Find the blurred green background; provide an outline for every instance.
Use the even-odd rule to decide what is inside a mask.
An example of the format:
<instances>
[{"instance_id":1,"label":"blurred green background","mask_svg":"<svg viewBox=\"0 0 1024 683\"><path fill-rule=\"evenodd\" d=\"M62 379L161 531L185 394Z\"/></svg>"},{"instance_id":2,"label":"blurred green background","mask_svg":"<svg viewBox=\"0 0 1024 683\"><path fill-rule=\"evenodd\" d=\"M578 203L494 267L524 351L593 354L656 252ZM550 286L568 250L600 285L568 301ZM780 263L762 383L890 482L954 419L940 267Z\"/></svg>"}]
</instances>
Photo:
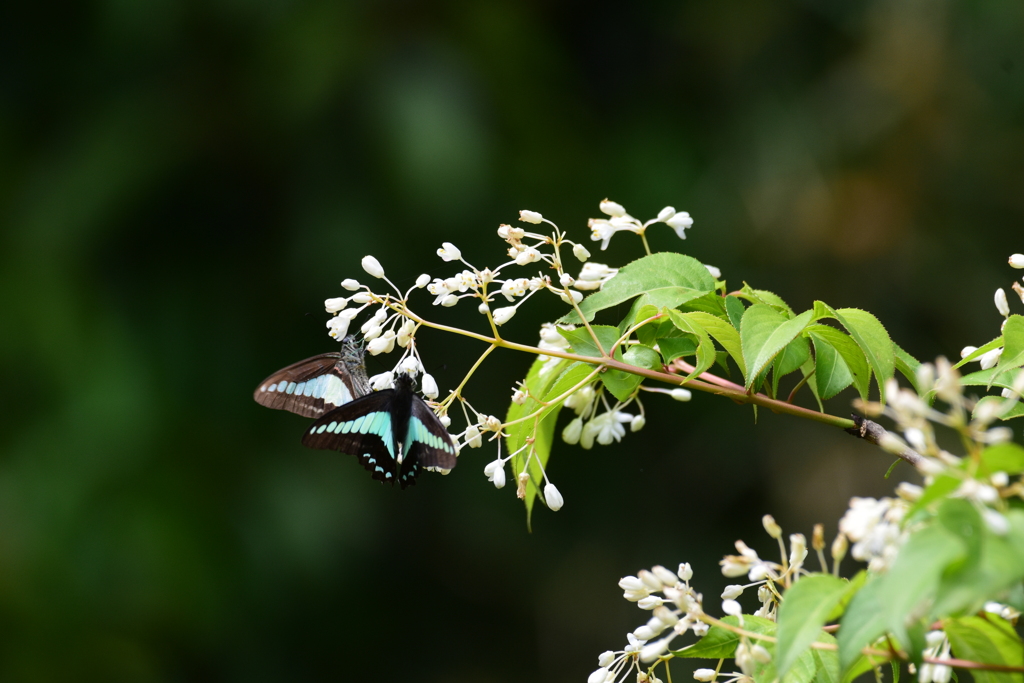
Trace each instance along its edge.
<instances>
[{"instance_id":1,"label":"blurred green background","mask_svg":"<svg viewBox=\"0 0 1024 683\"><path fill-rule=\"evenodd\" d=\"M663 226L650 235L655 249L679 249L721 268L729 282L774 290L802 310L815 299L875 311L899 344L923 360L991 339L999 329L991 292L1014 278L1004 259L1024 245L1024 4L1017 2L747 0L635 3L234 0L14 4L0 22L0 418L0 679L7 681L581 681L645 616L621 598L617 578L656 563L691 562L710 605L724 583L716 562L740 536L769 554L759 517L770 510L790 533L823 521L831 536L850 495L887 494L885 455L838 432L763 412L756 427L750 410L699 393L689 405L650 400L648 428L611 448L557 448L550 471L567 503L557 515L540 508L529 535L512 486L496 492L481 474L494 448L466 452L450 477L426 475L407 492L380 487L348 456L302 449L303 418L258 407L250 394L262 377L295 360L331 349L322 302L373 253L398 283L451 271L433 253L442 241L453 241L473 263L495 265L504 254L494 230L524 208L540 211L579 239L606 195L646 219L668 203L696 218L685 243ZM467 390L477 408L499 414L530 359L500 352ZM442 388L454 386L480 347L424 332L422 352ZM506 325L510 335L529 342L559 308L551 296ZM473 306L429 311L437 320L479 326ZM618 266L641 253L634 237L619 235L610 258ZM849 413L849 393L830 402L834 413Z\"/></svg>"}]
</instances>

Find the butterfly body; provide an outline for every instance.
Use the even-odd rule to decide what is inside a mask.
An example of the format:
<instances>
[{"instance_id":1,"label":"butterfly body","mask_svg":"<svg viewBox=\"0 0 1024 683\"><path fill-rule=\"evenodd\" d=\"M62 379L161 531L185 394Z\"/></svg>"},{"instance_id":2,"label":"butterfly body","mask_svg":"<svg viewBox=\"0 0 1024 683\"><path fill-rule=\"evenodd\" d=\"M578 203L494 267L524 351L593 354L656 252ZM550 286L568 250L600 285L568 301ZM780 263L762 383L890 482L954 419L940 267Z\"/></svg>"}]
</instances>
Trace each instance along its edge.
<instances>
[{"instance_id":1,"label":"butterfly body","mask_svg":"<svg viewBox=\"0 0 1024 683\"><path fill-rule=\"evenodd\" d=\"M374 479L399 483L403 488L412 484L421 469L449 471L456 465L455 446L445 428L427 404L415 393L412 378L399 372L393 389L371 391L363 364L363 345L351 337L344 339L341 352L318 355L291 365L271 375L254 392L254 399L262 405L317 419L303 437L302 443L310 448L335 450L356 456Z\"/></svg>"}]
</instances>

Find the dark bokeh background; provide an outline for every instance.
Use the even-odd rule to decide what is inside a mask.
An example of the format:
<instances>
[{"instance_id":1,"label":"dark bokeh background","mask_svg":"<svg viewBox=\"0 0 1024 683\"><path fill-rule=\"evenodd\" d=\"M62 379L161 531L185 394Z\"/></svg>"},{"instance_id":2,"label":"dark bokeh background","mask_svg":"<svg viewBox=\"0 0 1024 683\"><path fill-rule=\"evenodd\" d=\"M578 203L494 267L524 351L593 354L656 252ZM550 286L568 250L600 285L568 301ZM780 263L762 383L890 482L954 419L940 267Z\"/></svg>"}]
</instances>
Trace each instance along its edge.
<instances>
[{"instance_id":1,"label":"dark bokeh background","mask_svg":"<svg viewBox=\"0 0 1024 683\"><path fill-rule=\"evenodd\" d=\"M749 1L618 3L542 2L111 1L19 4L0 20L0 534L0 679L14 681L584 681L602 650L619 648L644 615L620 599L617 578L645 566L689 560L711 604L723 584L715 562L739 536L770 552L758 520L772 510L790 533L822 520L831 532L850 495L886 493L886 457L838 432L763 413L756 427L749 409L698 394L690 405L651 401L649 427L612 448L557 450L550 472L567 500L559 514L539 509L531 536L511 487L495 492L481 473L494 450L468 451L450 477L427 476L405 493L373 483L351 458L300 448L301 417L260 409L249 396L256 383L279 366L330 348L322 304L371 252L401 284L422 272L447 273L433 250L451 240L479 265L499 263L503 246L493 231L524 208L540 211L580 238L605 195L645 218L670 203L697 220L684 244L663 226L650 236L656 249L679 249L720 267L729 281L775 290L799 309L817 299L876 312L899 343L922 359L989 340L999 329L991 292L1011 282L1005 256L1024 247L1024 11L1022 3ZM468 389L479 408L498 413L529 358L501 353ZM424 354L443 386L454 386L479 348L424 333ZM558 310L552 302L522 311L507 329L526 342ZM630 236L617 236L614 266L641 253ZM480 324L468 307L431 312L452 323ZM837 414L849 411L846 393L831 404Z\"/></svg>"}]
</instances>

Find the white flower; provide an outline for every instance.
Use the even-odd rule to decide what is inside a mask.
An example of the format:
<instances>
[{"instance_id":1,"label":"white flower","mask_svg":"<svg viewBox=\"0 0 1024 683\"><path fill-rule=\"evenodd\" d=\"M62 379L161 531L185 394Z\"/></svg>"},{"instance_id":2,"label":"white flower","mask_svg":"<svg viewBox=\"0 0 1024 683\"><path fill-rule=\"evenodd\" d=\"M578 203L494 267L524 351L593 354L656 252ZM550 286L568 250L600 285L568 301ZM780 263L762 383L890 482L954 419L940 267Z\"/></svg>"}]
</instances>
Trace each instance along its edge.
<instances>
[{"instance_id":1,"label":"white flower","mask_svg":"<svg viewBox=\"0 0 1024 683\"><path fill-rule=\"evenodd\" d=\"M999 313L1004 317L1008 317L1010 312L1005 292L1003 288L998 288L995 293L994 299L995 305Z\"/></svg>"},{"instance_id":2,"label":"white flower","mask_svg":"<svg viewBox=\"0 0 1024 683\"><path fill-rule=\"evenodd\" d=\"M381 265L377 259L370 255L368 255L362 258L361 264L363 268L367 273L376 278L384 278L384 271Z\"/></svg>"},{"instance_id":3,"label":"white flower","mask_svg":"<svg viewBox=\"0 0 1024 683\"><path fill-rule=\"evenodd\" d=\"M743 593L744 589L743 585L734 584L726 586L726 587L720 597L724 600L733 600L738 597Z\"/></svg>"},{"instance_id":4,"label":"white flower","mask_svg":"<svg viewBox=\"0 0 1024 683\"><path fill-rule=\"evenodd\" d=\"M591 237L592 241L602 241L601 250L606 250L611 238L619 228L606 219L590 219L589 226L592 232Z\"/></svg>"},{"instance_id":5,"label":"white flower","mask_svg":"<svg viewBox=\"0 0 1024 683\"><path fill-rule=\"evenodd\" d=\"M575 285L576 289L587 291L599 289L602 285L613 277L618 273L618 269L609 267L607 265L594 262L588 262L583 265L579 275L576 279Z\"/></svg>"},{"instance_id":6,"label":"white flower","mask_svg":"<svg viewBox=\"0 0 1024 683\"><path fill-rule=\"evenodd\" d=\"M424 373L421 378L422 393L427 397L431 399L436 399L439 394L438 386L434 378L428 373Z\"/></svg>"},{"instance_id":7,"label":"white flower","mask_svg":"<svg viewBox=\"0 0 1024 683\"><path fill-rule=\"evenodd\" d=\"M989 369L995 366L998 362L1004 348L999 347L983 354L974 360L979 361L980 365L983 370Z\"/></svg>"},{"instance_id":8,"label":"white flower","mask_svg":"<svg viewBox=\"0 0 1024 683\"><path fill-rule=\"evenodd\" d=\"M370 377L368 381L373 390L378 391L390 388L393 388L393 373L389 371Z\"/></svg>"},{"instance_id":9,"label":"white flower","mask_svg":"<svg viewBox=\"0 0 1024 683\"><path fill-rule=\"evenodd\" d=\"M359 289L361 285L357 280L351 278L347 278L341 282L341 286L345 289L350 291L354 291Z\"/></svg>"},{"instance_id":10,"label":"white flower","mask_svg":"<svg viewBox=\"0 0 1024 683\"><path fill-rule=\"evenodd\" d=\"M328 335L335 339L343 339L347 334L351 319L344 316L336 316L327 321L327 328L330 330Z\"/></svg>"},{"instance_id":11,"label":"white flower","mask_svg":"<svg viewBox=\"0 0 1024 683\"><path fill-rule=\"evenodd\" d=\"M524 266L534 262L540 261L542 258L540 251L533 247L526 247L519 251L514 260L519 266Z\"/></svg>"},{"instance_id":12,"label":"white flower","mask_svg":"<svg viewBox=\"0 0 1024 683\"><path fill-rule=\"evenodd\" d=\"M543 221L543 217L540 213L528 210L520 210L520 220L527 223L538 224Z\"/></svg>"},{"instance_id":13,"label":"white flower","mask_svg":"<svg viewBox=\"0 0 1024 683\"><path fill-rule=\"evenodd\" d=\"M626 211L623 206L613 201L606 199L600 202L599 207L600 211L612 217L622 217L626 215Z\"/></svg>"},{"instance_id":14,"label":"white flower","mask_svg":"<svg viewBox=\"0 0 1024 683\"><path fill-rule=\"evenodd\" d=\"M564 287L569 287L575 284L575 280L572 276L567 273L562 273L559 279L559 283Z\"/></svg>"},{"instance_id":15,"label":"white flower","mask_svg":"<svg viewBox=\"0 0 1024 683\"><path fill-rule=\"evenodd\" d=\"M672 389L669 393L672 398L677 401L685 402L690 401L692 397L692 393L689 390L679 387L678 388Z\"/></svg>"},{"instance_id":16,"label":"white flower","mask_svg":"<svg viewBox=\"0 0 1024 683\"><path fill-rule=\"evenodd\" d=\"M333 298L325 300L325 308L327 313L336 313L346 308L349 299L343 297Z\"/></svg>"},{"instance_id":17,"label":"white flower","mask_svg":"<svg viewBox=\"0 0 1024 683\"><path fill-rule=\"evenodd\" d=\"M389 338L386 336L379 336L370 341L367 346L367 352L374 356L378 355L382 353L389 352L388 346L394 347L394 338Z\"/></svg>"},{"instance_id":18,"label":"white flower","mask_svg":"<svg viewBox=\"0 0 1024 683\"><path fill-rule=\"evenodd\" d=\"M1009 530L1009 523L1005 516L997 511L990 508L985 508L982 512L983 520L990 531L999 536L1005 536Z\"/></svg>"},{"instance_id":19,"label":"white flower","mask_svg":"<svg viewBox=\"0 0 1024 683\"><path fill-rule=\"evenodd\" d=\"M441 248L437 249L437 254L446 262L454 261L461 259L461 252L455 245L449 242L444 242Z\"/></svg>"},{"instance_id":20,"label":"white flower","mask_svg":"<svg viewBox=\"0 0 1024 683\"><path fill-rule=\"evenodd\" d=\"M506 478L504 468L504 461L500 458L486 465L484 469L484 473L491 482L499 489L503 488L506 482Z\"/></svg>"},{"instance_id":21,"label":"white flower","mask_svg":"<svg viewBox=\"0 0 1024 683\"><path fill-rule=\"evenodd\" d=\"M469 425L465 433L464 440L467 445L472 448L478 448L482 446L482 439L480 430L477 425Z\"/></svg>"},{"instance_id":22,"label":"white flower","mask_svg":"<svg viewBox=\"0 0 1024 683\"><path fill-rule=\"evenodd\" d=\"M1009 257L1009 265L1014 268L1019 269L1024 269L1024 254L1018 254L1014 254Z\"/></svg>"},{"instance_id":23,"label":"white flower","mask_svg":"<svg viewBox=\"0 0 1024 683\"><path fill-rule=\"evenodd\" d=\"M414 376L418 374L422 368L416 357L410 355L405 357L399 364L399 369L411 376Z\"/></svg>"},{"instance_id":24,"label":"white flower","mask_svg":"<svg viewBox=\"0 0 1024 683\"><path fill-rule=\"evenodd\" d=\"M586 262L591 255L589 251L581 244L576 244L573 248L573 254L578 260L582 262Z\"/></svg>"},{"instance_id":25,"label":"white flower","mask_svg":"<svg viewBox=\"0 0 1024 683\"><path fill-rule=\"evenodd\" d=\"M510 320L515 314L517 310L515 306L510 306L497 309L493 311L493 317L495 325L502 325Z\"/></svg>"},{"instance_id":26,"label":"white flower","mask_svg":"<svg viewBox=\"0 0 1024 683\"><path fill-rule=\"evenodd\" d=\"M564 503L563 497L553 483L549 482L544 489L544 497L548 507L553 511L560 510Z\"/></svg>"},{"instance_id":27,"label":"white flower","mask_svg":"<svg viewBox=\"0 0 1024 683\"><path fill-rule=\"evenodd\" d=\"M723 612L731 616L738 616L742 613L742 609L740 605L737 601L731 599L723 600L722 607Z\"/></svg>"},{"instance_id":28,"label":"white flower","mask_svg":"<svg viewBox=\"0 0 1024 683\"><path fill-rule=\"evenodd\" d=\"M680 239L686 239L685 230L693 225L693 220L688 212L685 211L676 213L664 222L675 230Z\"/></svg>"}]
</instances>

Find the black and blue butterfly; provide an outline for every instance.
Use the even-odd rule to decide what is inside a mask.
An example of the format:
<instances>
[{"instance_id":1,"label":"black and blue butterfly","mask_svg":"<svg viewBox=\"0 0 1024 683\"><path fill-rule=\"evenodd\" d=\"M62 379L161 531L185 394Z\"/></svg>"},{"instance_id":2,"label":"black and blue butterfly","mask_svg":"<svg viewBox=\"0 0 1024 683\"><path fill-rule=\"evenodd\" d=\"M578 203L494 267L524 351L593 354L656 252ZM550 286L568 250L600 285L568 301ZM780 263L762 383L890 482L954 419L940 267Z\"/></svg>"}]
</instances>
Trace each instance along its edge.
<instances>
[{"instance_id":1,"label":"black and blue butterfly","mask_svg":"<svg viewBox=\"0 0 1024 683\"><path fill-rule=\"evenodd\" d=\"M456 450L450 435L427 404L416 394L412 377L399 372L393 389L370 391L363 362L363 346L351 337L344 340L341 352L317 355L289 366L265 379L254 393L255 401L267 407L285 410L317 419L301 441L309 448L334 450L355 455L374 478L383 482L399 483L403 488L413 484L421 469L448 471L456 465Z\"/></svg>"}]
</instances>

